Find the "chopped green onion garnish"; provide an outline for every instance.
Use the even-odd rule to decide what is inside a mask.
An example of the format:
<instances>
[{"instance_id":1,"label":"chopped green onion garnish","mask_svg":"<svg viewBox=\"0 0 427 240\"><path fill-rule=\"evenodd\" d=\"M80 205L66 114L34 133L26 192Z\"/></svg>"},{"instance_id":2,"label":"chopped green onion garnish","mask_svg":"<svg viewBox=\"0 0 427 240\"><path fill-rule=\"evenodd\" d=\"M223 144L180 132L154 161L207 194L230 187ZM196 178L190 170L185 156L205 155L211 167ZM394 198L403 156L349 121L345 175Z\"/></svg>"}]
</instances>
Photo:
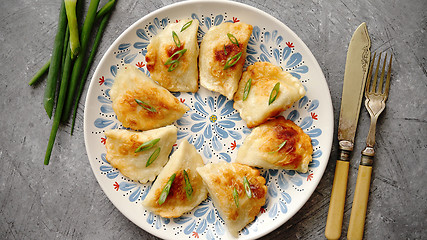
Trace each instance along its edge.
<instances>
[{"instance_id":1,"label":"chopped green onion garnish","mask_svg":"<svg viewBox=\"0 0 427 240\"><path fill-rule=\"evenodd\" d=\"M235 187L234 186L233 195L234 201L237 208L239 207L239 196L237 191Z\"/></svg>"},{"instance_id":2,"label":"chopped green onion garnish","mask_svg":"<svg viewBox=\"0 0 427 240\"><path fill-rule=\"evenodd\" d=\"M245 186L246 196L247 194L248 198L251 198L252 197L252 193L250 187L250 185L245 175L243 178L244 188Z\"/></svg>"},{"instance_id":3,"label":"chopped green onion garnish","mask_svg":"<svg viewBox=\"0 0 427 240\"><path fill-rule=\"evenodd\" d=\"M190 183L190 180L188 175L186 171L184 169L183 172L185 183L185 185L184 190L185 188L187 198L190 199L193 192L193 189Z\"/></svg>"},{"instance_id":4,"label":"chopped green onion garnish","mask_svg":"<svg viewBox=\"0 0 427 240\"><path fill-rule=\"evenodd\" d=\"M225 70L233 66L239 61L241 56L242 56L242 52L240 52L238 53L229 59L227 61L225 65L224 66L224 70Z\"/></svg>"},{"instance_id":5,"label":"chopped green onion garnish","mask_svg":"<svg viewBox=\"0 0 427 240\"><path fill-rule=\"evenodd\" d=\"M159 146L151 155L147 161L146 163L146 167L147 167L153 163L157 158L159 155L161 149Z\"/></svg>"},{"instance_id":6,"label":"chopped green onion garnish","mask_svg":"<svg viewBox=\"0 0 427 240\"><path fill-rule=\"evenodd\" d=\"M172 36L175 43L178 48L179 48L181 47L181 43L179 38L175 31L172 31Z\"/></svg>"},{"instance_id":7,"label":"chopped green onion garnish","mask_svg":"<svg viewBox=\"0 0 427 240\"><path fill-rule=\"evenodd\" d=\"M279 92L280 86L280 82L277 82L273 88L270 94L269 103L269 105L275 101L277 96Z\"/></svg>"},{"instance_id":8,"label":"chopped green onion garnish","mask_svg":"<svg viewBox=\"0 0 427 240\"><path fill-rule=\"evenodd\" d=\"M180 31L181 32L185 30L189 27L190 27L191 23L192 25L193 20L190 21L183 25L183 26Z\"/></svg>"},{"instance_id":9,"label":"chopped green onion garnish","mask_svg":"<svg viewBox=\"0 0 427 240\"><path fill-rule=\"evenodd\" d=\"M160 141L160 138L156 138L158 139L153 139L142 144L135 150L135 154L136 153L147 150L151 149L152 147Z\"/></svg>"},{"instance_id":10,"label":"chopped green onion garnish","mask_svg":"<svg viewBox=\"0 0 427 240\"><path fill-rule=\"evenodd\" d=\"M162 205L165 201L166 200L173 182L176 176L175 172L169 179L168 181L164 187L160 195L158 202L159 205Z\"/></svg>"},{"instance_id":11,"label":"chopped green onion garnish","mask_svg":"<svg viewBox=\"0 0 427 240\"><path fill-rule=\"evenodd\" d=\"M251 88L251 85L252 79L250 78L245 85L243 96L243 100L244 102L247 98Z\"/></svg>"},{"instance_id":12,"label":"chopped green onion garnish","mask_svg":"<svg viewBox=\"0 0 427 240\"><path fill-rule=\"evenodd\" d=\"M184 49L177 51L171 56L168 59L164 64L165 65L169 65L170 63L169 69L168 67L168 72L170 72L177 68L179 65L179 61L182 56L187 50L188 49ZM176 59L172 59L177 55L179 55ZM177 34L174 32L173 32L173 33ZM180 41L179 44L181 44ZM175 42L175 37L174 40ZM179 39L178 40L179 42Z\"/></svg>"},{"instance_id":13,"label":"chopped green onion garnish","mask_svg":"<svg viewBox=\"0 0 427 240\"><path fill-rule=\"evenodd\" d=\"M138 99L134 99L137 103L139 105L145 109L151 112L156 112L156 109L149 104L144 102L144 101Z\"/></svg>"},{"instance_id":14,"label":"chopped green onion garnish","mask_svg":"<svg viewBox=\"0 0 427 240\"><path fill-rule=\"evenodd\" d=\"M183 49L178 51L177 51L172 55L168 58L168 59L164 64L164 65L168 65L173 63L173 61L178 60L182 57L182 56L187 50L188 49ZM180 56L176 59L172 59L177 55L178 55Z\"/></svg>"},{"instance_id":15,"label":"chopped green onion garnish","mask_svg":"<svg viewBox=\"0 0 427 240\"><path fill-rule=\"evenodd\" d=\"M277 150L270 152L268 153L274 153L280 151L286 144L287 140L286 140L280 144Z\"/></svg>"},{"instance_id":16,"label":"chopped green onion garnish","mask_svg":"<svg viewBox=\"0 0 427 240\"><path fill-rule=\"evenodd\" d=\"M224 43L224 55L227 55L226 47Z\"/></svg>"},{"instance_id":17,"label":"chopped green onion garnish","mask_svg":"<svg viewBox=\"0 0 427 240\"><path fill-rule=\"evenodd\" d=\"M231 42L239 47L240 47L238 41L234 35L230 33L227 33L227 35Z\"/></svg>"},{"instance_id":18,"label":"chopped green onion garnish","mask_svg":"<svg viewBox=\"0 0 427 240\"><path fill-rule=\"evenodd\" d=\"M168 72L170 72L176 69L179 65L179 61L175 61L177 62L173 62L170 66L169 65Z\"/></svg>"}]
</instances>

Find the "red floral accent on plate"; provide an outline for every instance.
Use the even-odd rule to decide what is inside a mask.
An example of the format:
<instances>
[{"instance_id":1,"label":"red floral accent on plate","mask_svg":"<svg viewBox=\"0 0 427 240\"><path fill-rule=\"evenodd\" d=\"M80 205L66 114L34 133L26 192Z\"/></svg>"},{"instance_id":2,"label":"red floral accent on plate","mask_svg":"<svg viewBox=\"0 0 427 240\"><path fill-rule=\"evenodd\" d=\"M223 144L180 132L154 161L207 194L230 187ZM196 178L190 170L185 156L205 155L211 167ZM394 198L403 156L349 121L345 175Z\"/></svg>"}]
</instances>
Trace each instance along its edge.
<instances>
[{"instance_id":1,"label":"red floral accent on plate","mask_svg":"<svg viewBox=\"0 0 427 240\"><path fill-rule=\"evenodd\" d=\"M178 23L180 21L177 19L176 18L175 23Z\"/></svg>"},{"instance_id":2,"label":"red floral accent on plate","mask_svg":"<svg viewBox=\"0 0 427 240\"><path fill-rule=\"evenodd\" d=\"M116 181L113 185L115 190L118 191L119 189L119 185Z\"/></svg>"},{"instance_id":3,"label":"red floral accent on plate","mask_svg":"<svg viewBox=\"0 0 427 240\"><path fill-rule=\"evenodd\" d=\"M311 116L314 120L318 120L318 117L317 119L318 115L313 112L311 112Z\"/></svg>"},{"instance_id":4,"label":"red floral accent on plate","mask_svg":"<svg viewBox=\"0 0 427 240\"><path fill-rule=\"evenodd\" d=\"M183 104L185 101L185 99L181 98L180 97L180 100Z\"/></svg>"},{"instance_id":5,"label":"red floral accent on plate","mask_svg":"<svg viewBox=\"0 0 427 240\"><path fill-rule=\"evenodd\" d=\"M198 238L199 238L199 234L197 232L193 232L192 235L193 237Z\"/></svg>"},{"instance_id":6,"label":"red floral accent on plate","mask_svg":"<svg viewBox=\"0 0 427 240\"><path fill-rule=\"evenodd\" d=\"M266 209L262 207L261 206L260 212L261 214L266 212Z\"/></svg>"},{"instance_id":7,"label":"red floral accent on plate","mask_svg":"<svg viewBox=\"0 0 427 240\"><path fill-rule=\"evenodd\" d=\"M103 75L100 79L99 77L99 84L102 85L105 81L104 77Z\"/></svg>"},{"instance_id":8,"label":"red floral accent on plate","mask_svg":"<svg viewBox=\"0 0 427 240\"><path fill-rule=\"evenodd\" d=\"M235 149L237 146L235 139L234 142L231 143L231 149L234 150L235 150Z\"/></svg>"},{"instance_id":9,"label":"red floral accent on plate","mask_svg":"<svg viewBox=\"0 0 427 240\"><path fill-rule=\"evenodd\" d=\"M141 68L145 66L146 65L141 62L137 62L139 63L136 63L136 66L139 68Z\"/></svg>"},{"instance_id":10,"label":"red floral accent on plate","mask_svg":"<svg viewBox=\"0 0 427 240\"><path fill-rule=\"evenodd\" d=\"M286 42L286 45L290 48L294 48L294 46L292 42Z\"/></svg>"},{"instance_id":11,"label":"red floral accent on plate","mask_svg":"<svg viewBox=\"0 0 427 240\"><path fill-rule=\"evenodd\" d=\"M239 18L233 17L233 21L234 23L239 22L241 21L237 19Z\"/></svg>"},{"instance_id":12,"label":"red floral accent on plate","mask_svg":"<svg viewBox=\"0 0 427 240\"><path fill-rule=\"evenodd\" d=\"M105 145L106 143L106 138L101 137L101 143Z\"/></svg>"},{"instance_id":13,"label":"red floral accent on plate","mask_svg":"<svg viewBox=\"0 0 427 240\"><path fill-rule=\"evenodd\" d=\"M313 178L313 173L310 173L307 177L307 181L311 181Z\"/></svg>"}]
</instances>

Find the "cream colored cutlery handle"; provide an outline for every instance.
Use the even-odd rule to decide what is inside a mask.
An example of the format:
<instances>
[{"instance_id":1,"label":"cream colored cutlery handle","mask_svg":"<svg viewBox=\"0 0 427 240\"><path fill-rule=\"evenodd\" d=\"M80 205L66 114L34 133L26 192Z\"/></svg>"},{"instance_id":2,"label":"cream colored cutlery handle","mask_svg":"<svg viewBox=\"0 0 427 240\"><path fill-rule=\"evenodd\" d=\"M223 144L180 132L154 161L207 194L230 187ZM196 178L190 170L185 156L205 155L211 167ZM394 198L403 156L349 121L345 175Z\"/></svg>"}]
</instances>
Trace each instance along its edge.
<instances>
[{"instance_id":1,"label":"cream colored cutlery handle","mask_svg":"<svg viewBox=\"0 0 427 240\"><path fill-rule=\"evenodd\" d=\"M337 160L336 164L335 173L332 190L327 220L325 231L326 238L332 240L339 239L341 233L343 216L345 200L347 184L349 166L349 162L345 161Z\"/></svg>"},{"instance_id":2,"label":"cream colored cutlery handle","mask_svg":"<svg viewBox=\"0 0 427 240\"><path fill-rule=\"evenodd\" d=\"M369 194L371 176L372 170L372 166L368 166L360 165L359 167L358 174L354 196L351 213L348 231L347 238L350 240L355 240L363 238L365 219L366 213Z\"/></svg>"}]
</instances>

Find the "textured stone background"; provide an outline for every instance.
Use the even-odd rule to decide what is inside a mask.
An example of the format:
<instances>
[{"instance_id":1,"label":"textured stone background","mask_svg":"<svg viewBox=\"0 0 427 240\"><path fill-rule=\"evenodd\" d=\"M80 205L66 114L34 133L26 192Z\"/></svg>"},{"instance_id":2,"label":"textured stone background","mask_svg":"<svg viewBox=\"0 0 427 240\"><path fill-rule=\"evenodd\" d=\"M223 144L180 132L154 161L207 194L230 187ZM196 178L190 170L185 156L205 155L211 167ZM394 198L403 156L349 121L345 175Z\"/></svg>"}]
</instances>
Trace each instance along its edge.
<instances>
[{"instance_id":1,"label":"textured stone background","mask_svg":"<svg viewBox=\"0 0 427 240\"><path fill-rule=\"evenodd\" d=\"M117 210L102 191L91 170L85 151L83 136L83 105L86 93L82 97L74 137L69 136L70 124L60 126L49 167L42 164L52 122L47 118L42 105L44 82L31 88L26 83L49 57L57 25L57 18L60 0L26 0L2 1L0 12L0 165L0 233L2 239L157 239L132 223ZM390 95L385 112L380 117L377 135L376 154L365 231L365 239L425 239L427 235L427 198L425 169L427 126L426 121L427 87L426 56L427 0L373 0L309 1L289 0L285 1L245 0L243 2L267 12L287 25L305 42L319 62L329 85L334 109L335 125L338 119L347 46L354 30L363 20L367 23L372 42L372 51L386 51L394 54L393 71ZM302 209L289 221L263 239L323 239L337 152L337 140L335 139L328 167L317 189ZM103 54L124 29L143 16L173 2L169 0L143 1L119 1L102 40L94 65L98 64ZM342 236L346 235L360 156L369 127L369 116L362 106L353 160L351 164Z\"/></svg>"}]
</instances>

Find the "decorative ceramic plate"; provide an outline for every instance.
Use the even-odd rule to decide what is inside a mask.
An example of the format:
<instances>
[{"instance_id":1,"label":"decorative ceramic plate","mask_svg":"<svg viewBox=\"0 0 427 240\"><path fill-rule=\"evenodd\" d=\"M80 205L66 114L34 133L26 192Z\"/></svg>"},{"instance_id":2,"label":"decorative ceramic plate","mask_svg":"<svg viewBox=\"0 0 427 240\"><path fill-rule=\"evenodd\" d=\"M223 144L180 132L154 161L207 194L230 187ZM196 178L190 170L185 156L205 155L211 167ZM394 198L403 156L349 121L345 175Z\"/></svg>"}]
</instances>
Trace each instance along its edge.
<instances>
[{"instance_id":1,"label":"decorative ceramic plate","mask_svg":"<svg viewBox=\"0 0 427 240\"><path fill-rule=\"evenodd\" d=\"M149 76L146 66L145 56L150 39L161 31L168 24L183 18L191 18L200 20L198 36L199 43L210 27L226 22L243 22L253 25L253 32L247 48L246 66L258 61L267 61L281 66L302 82L307 91L306 95L291 108L281 114L298 125L311 137L314 150L313 159L307 173L279 170L260 170L267 182L268 190L267 200L256 219L239 233L239 239L252 239L260 237L279 227L294 215L307 201L317 186L325 170L331 149L333 128L333 111L328 87L321 69L310 51L298 36L282 23L264 12L243 4L225 1L189 1L171 5L158 10L144 17L128 28L112 45L105 54L96 70L92 79L86 100L84 122L84 133L87 152L94 173L103 190L112 202L126 217L146 231L161 238L187 239L191 238L208 239L228 239L232 238L209 197L197 207L179 218L168 219L155 215L144 208L141 203L149 191L152 183L142 184L128 179L106 161L105 139L104 130L122 128L113 111L109 93L118 70L126 64L134 65ZM223 96L200 87L198 93L173 93L179 100L191 108L183 117L174 123L178 130L177 144L182 141L188 141L194 145L206 163L223 161L233 162L240 146L250 131L233 106L233 102Z\"/></svg>"}]
</instances>

